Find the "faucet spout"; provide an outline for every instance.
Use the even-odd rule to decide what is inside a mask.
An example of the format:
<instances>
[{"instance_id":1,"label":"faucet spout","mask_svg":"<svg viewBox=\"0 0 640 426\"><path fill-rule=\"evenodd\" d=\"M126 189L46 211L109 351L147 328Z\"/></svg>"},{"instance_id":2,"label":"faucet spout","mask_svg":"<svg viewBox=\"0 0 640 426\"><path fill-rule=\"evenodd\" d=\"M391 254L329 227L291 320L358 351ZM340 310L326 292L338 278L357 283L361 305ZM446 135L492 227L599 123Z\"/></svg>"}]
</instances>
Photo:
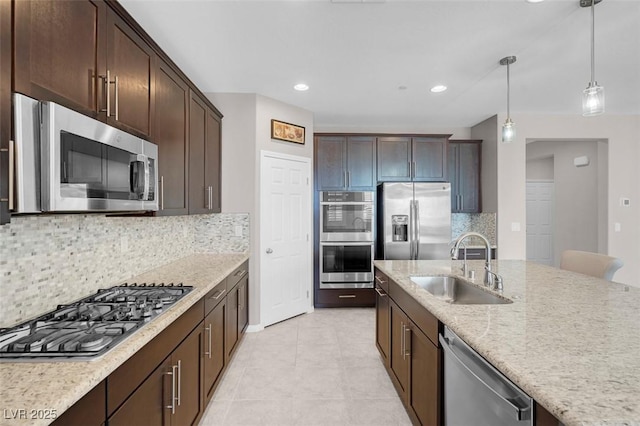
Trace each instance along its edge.
<instances>
[{"instance_id":1,"label":"faucet spout","mask_svg":"<svg viewBox=\"0 0 640 426\"><path fill-rule=\"evenodd\" d=\"M452 260L457 260L459 248L462 243L466 239L470 237L476 237L483 241L485 248L485 269L484 284L488 286L493 286L494 277L491 272L491 266L490 262L491 256L491 247L489 242L487 238L483 235L479 233L475 232L467 232L460 235L455 241L452 249L451 250Z\"/></svg>"}]
</instances>

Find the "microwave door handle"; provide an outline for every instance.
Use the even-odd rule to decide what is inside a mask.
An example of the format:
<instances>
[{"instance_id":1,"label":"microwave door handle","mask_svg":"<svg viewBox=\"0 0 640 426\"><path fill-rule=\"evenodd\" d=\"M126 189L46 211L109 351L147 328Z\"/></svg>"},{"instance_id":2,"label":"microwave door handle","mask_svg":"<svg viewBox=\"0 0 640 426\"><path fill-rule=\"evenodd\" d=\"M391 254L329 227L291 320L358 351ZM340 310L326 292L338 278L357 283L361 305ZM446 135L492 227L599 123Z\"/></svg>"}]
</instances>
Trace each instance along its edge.
<instances>
[{"instance_id":1,"label":"microwave door handle","mask_svg":"<svg viewBox=\"0 0 640 426\"><path fill-rule=\"evenodd\" d=\"M143 162L144 166L144 185L143 200L147 201L149 199L150 183L150 169L149 160L147 156L143 156L144 158Z\"/></svg>"}]
</instances>

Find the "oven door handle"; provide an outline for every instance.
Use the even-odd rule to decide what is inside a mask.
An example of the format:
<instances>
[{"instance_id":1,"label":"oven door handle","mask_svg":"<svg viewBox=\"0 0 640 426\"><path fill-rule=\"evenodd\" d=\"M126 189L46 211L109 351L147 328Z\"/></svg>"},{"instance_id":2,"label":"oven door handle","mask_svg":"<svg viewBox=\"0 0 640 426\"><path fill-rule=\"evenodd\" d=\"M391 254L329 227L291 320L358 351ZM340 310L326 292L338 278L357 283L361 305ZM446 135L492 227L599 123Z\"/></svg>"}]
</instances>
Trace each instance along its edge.
<instances>
[{"instance_id":1,"label":"oven door handle","mask_svg":"<svg viewBox=\"0 0 640 426\"><path fill-rule=\"evenodd\" d=\"M375 244L371 241L363 242L332 242L328 241L326 242L320 242L321 247L322 246L361 246L365 247L366 246L372 246Z\"/></svg>"}]
</instances>

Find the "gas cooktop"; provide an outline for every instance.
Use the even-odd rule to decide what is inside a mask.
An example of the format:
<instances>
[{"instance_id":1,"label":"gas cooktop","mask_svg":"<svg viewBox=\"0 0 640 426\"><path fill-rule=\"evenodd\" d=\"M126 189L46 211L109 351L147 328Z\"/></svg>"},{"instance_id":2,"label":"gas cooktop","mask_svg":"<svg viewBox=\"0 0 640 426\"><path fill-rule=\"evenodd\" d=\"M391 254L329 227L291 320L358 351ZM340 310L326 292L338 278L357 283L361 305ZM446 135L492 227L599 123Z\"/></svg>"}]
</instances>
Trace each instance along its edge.
<instances>
[{"instance_id":1,"label":"gas cooktop","mask_svg":"<svg viewBox=\"0 0 640 426\"><path fill-rule=\"evenodd\" d=\"M37 318L9 328L0 329L0 361L9 361L92 360L104 354L161 313L193 289L193 287L180 284L141 284L133 283L100 290L95 294L74 303L59 306L56 310L47 313Z\"/></svg>"}]
</instances>

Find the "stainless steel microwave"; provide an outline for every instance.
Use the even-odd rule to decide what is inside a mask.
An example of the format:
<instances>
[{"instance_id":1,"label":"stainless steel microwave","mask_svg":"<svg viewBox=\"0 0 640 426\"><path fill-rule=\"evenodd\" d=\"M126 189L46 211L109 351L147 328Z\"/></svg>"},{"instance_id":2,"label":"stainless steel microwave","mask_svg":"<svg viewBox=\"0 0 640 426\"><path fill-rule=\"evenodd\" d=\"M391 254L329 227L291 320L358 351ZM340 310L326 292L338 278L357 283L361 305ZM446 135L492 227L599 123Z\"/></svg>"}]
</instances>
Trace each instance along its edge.
<instances>
[{"instance_id":1,"label":"stainless steel microwave","mask_svg":"<svg viewBox=\"0 0 640 426\"><path fill-rule=\"evenodd\" d=\"M158 210L157 175L158 146L152 143L52 102L41 102L20 94L14 94L14 177L15 175L13 213L124 211L145 211Z\"/></svg>"}]
</instances>

